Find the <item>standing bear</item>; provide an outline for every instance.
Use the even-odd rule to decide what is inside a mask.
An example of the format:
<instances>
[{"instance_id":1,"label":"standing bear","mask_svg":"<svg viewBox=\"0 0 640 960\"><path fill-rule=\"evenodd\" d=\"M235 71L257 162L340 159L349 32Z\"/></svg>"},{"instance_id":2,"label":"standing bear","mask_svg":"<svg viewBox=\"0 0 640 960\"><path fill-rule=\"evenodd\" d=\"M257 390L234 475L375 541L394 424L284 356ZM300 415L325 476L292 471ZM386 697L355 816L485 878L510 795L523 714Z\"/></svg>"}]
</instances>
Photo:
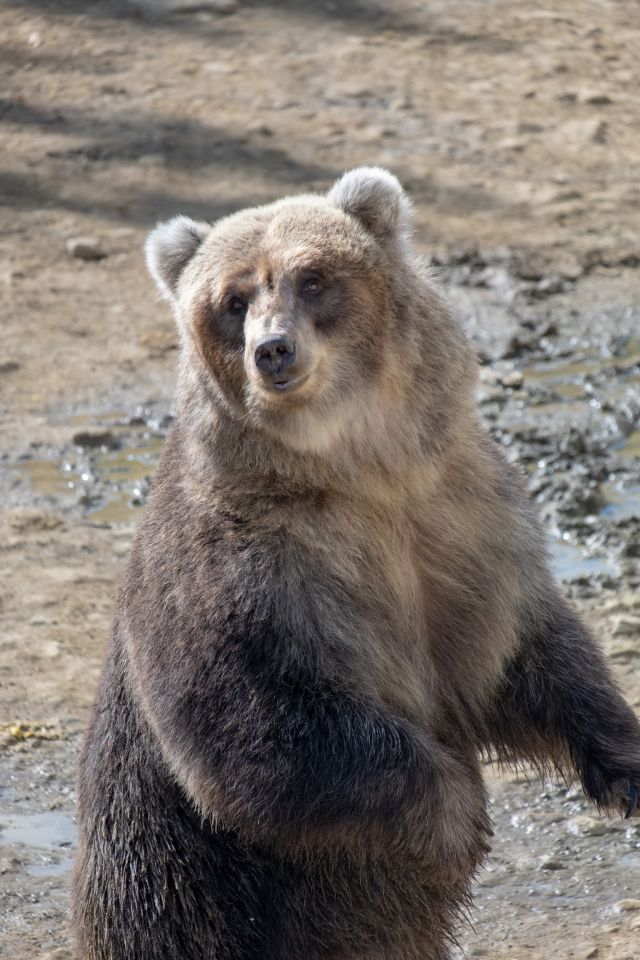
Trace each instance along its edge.
<instances>
[{"instance_id":1,"label":"standing bear","mask_svg":"<svg viewBox=\"0 0 640 960\"><path fill-rule=\"evenodd\" d=\"M640 785L640 728L587 629L561 596L549 570L544 540L520 472L507 462L481 424L473 402L477 368L469 344L410 244L410 205L398 181L383 169L361 168L346 174L326 196L305 195L237 213L212 226L179 216L154 230L147 243L148 269L175 312L182 339L176 421L158 467L148 508L137 532L119 599L111 644L80 761L80 843L72 906L82 960L446 960L491 832L479 758L488 752L577 775L596 806L633 814Z\"/></svg>"}]
</instances>

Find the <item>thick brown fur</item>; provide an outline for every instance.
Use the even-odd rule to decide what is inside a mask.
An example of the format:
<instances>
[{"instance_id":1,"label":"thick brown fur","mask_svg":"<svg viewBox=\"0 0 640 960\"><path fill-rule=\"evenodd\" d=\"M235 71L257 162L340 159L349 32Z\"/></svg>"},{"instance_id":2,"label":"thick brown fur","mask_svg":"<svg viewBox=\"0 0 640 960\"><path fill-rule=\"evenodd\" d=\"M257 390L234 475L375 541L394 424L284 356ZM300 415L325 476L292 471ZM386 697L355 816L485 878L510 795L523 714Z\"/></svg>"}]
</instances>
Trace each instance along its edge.
<instances>
[{"instance_id":1,"label":"thick brown fur","mask_svg":"<svg viewBox=\"0 0 640 960\"><path fill-rule=\"evenodd\" d=\"M492 750L509 762L524 759L580 777L587 795L599 806L624 810L640 786L640 726L618 691L593 639L553 584L539 527L518 470L507 463L479 422L474 403L476 368L471 349L409 241L410 207L396 179L382 170L362 169L346 175L327 197L302 196L231 216L211 228L180 218L157 229L147 246L150 269L176 313L182 339L177 420L155 477L151 500L134 543L100 690L81 759L79 822L82 842L74 880L74 917L82 960L446 960L474 872L487 854L490 829L479 758ZM264 335L287 337L296 347L290 383L263 376L256 364Z\"/></svg>"}]
</instances>

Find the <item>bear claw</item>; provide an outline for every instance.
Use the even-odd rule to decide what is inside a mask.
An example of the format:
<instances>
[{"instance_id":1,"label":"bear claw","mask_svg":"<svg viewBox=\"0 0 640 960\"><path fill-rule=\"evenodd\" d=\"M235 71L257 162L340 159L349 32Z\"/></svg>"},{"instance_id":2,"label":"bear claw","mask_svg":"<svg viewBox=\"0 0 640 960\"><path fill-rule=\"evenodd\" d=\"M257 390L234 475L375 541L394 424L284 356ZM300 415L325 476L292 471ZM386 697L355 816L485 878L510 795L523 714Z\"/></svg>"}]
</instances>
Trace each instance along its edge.
<instances>
[{"instance_id":1,"label":"bear claw","mask_svg":"<svg viewBox=\"0 0 640 960\"><path fill-rule=\"evenodd\" d=\"M628 800L627 809L625 815L625 819L629 819L635 812L638 806L638 790L631 782L628 789Z\"/></svg>"}]
</instances>

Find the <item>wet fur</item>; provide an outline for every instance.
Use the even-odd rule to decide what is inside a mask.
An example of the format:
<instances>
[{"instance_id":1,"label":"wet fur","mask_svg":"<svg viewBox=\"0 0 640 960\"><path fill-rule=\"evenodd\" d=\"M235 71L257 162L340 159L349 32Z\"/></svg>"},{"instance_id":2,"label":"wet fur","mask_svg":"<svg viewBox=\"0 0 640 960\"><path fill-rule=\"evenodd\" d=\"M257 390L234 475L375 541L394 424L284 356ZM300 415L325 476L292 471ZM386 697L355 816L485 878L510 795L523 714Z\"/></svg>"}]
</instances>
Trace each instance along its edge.
<instances>
[{"instance_id":1,"label":"wet fur","mask_svg":"<svg viewBox=\"0 0 640 960\"><path fill-rule=\"evenodd\" d=\"M164 227L149 248L149 264L162 292L174 305L183 340L177 420L156 474L152 498L137 533L121 595L108 658L81 760L79 817L81 846L74 882L74 915L81 958L101 960L446 960L474 872L486 855L490 830L479 758L489 751L578 774L588 795L600 806L620 809L632 783L640 788L640 725L621 697L594 642L551 581L541 533L519 471L507 463L478 421L474 405L475 361L459 328L408 241L409 204L394 177L368 169L347 175L327 197L298 197L226 219L209 231L183 220ZM316 366L309 389L281 404L268 404L247 375L245 341L264 317L294 319ZM310 260L328 272L341 296L315 308L297 307L288 277ZM253 305L240 331L224 315L224 292L231 279Z\"/></svg>"}]
</instances>

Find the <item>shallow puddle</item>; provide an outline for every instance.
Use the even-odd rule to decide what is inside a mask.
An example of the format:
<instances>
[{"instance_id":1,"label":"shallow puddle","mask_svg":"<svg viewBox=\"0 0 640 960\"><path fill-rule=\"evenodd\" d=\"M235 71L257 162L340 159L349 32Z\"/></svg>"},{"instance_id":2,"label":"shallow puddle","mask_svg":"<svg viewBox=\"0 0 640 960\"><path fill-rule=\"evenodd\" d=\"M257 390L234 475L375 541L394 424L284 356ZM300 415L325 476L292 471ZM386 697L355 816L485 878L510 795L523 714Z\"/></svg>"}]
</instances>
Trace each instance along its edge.
<instances>
[{"instance_id":1,"label":"shallow puddle","mask_svg":"<svg viewBox=\"0 0 640 960\"><path fill-rule=\"evenodd\" d=\"M560 537L554 537L550 543L550 551L553 569L556 576L561 580L569 582L587 577L600 576L610 576L615 574L616 570L612 561L605 557L591 555L583 548Z\"/></svg>"},{"instance_id":2,"label":"shallow puddle","mask_svg":"<svg viewBox=\"0 0 640 960\"><path fill-rule=\"evenodd\" d=\"M583 383L586 378L593 374L598 372L606 365L611 365L611 358L584 357L584 359L569 361L562 359L557 360L553 359L537 362L525 367L523 371L525 383L532 385L539 383L557 383L559 387L572 384L576 382Z\"/></svg>"},{"instance_id":3,"label":"shallow puddle","mask_svg":"<svg viewBox=\"0 0 640 960\"><path fill-rule=\"evenodd\" d=\"M72 848L76 845L77 835L77 828L71 815L63 811L46 811L32 813L0 815L0 848L11 848L10 856L18 856L21 862L21 868L30 876L48 878L65 877L73 868ZM21 854L16 848L26 848Z\"/></svg>"},{"instance_id":4,"label":"shallow puddle","mask_svg":"<svg viewBox=\"0 0 640 960\"><path fill-rule=\"evenodd\" d=\"M640 462L640 429L633 431L630 435L613 447L613 450L620 456L630 460Z\"/></svg>"},{"instance_id":5,"label":"shallow puddle","mask_svg":"<svg viewBox=\"0 0 640 960\"><path fill-rule=\"evenodd\" d=\"M100 419L100 425L110 437L110 441L99 447L81 448L73 447L71 451L50 450L46 457L21 461L16 467L25 476L35 493L66 506L79 506L84 517L98 523L113 525L131 525L138 521L140 507L146 499L149 482L159 458L165 437L144 423L132 425L121 412L113 412ZM76 415L67 421L73 427L96 427L96 418L88 415Z\"/></svg>"},{"instance_id":6,"label":"shallow puddle","mask_svg":"<svg viewBox=\"0 0 640 960\"><path fill-rule=\"evenodd\" d=\"M63 876L72 871L74 860L72 857L66 857L58 861L54 861L44 856L39 863L23 865L26 873L35 877L54 877Z\"/></svg>"},{"instance_id":7,"label":"shallow puddle","mask_svg":"<svg viewBox=\"0 0 640 960\"><path fill-rule=\"evenodd\" d=\"M640 366L640 337L625 336L621 339L615 351L615 357L624 360L624 366Z\"/></svg>"},{"instance_id":8,"label":"shallow puddle","mask_svg":"<svg viewBox=\"0 0 640 960\"><path fill-rule=\"evenodd\" d=\"M640 484L625 487L610 483L602 484L601 491L607 502L601 512L602 516L608 517L617 520L632 517L640 517Z\"/></svg>"},{"instance_id":9,"label":"shallow puddle","mask_svg":"<svg viewBox=\"0 0 640 960\"><path fill-rule=\"evenodd\" d=\"M58 457L49 459L35 459L22 462L19 467L28 477L32 489L36 492L53 498L58 497L70 496L73 487L69 485L69 477L65 475L64 466Z\"/></svg>"},{"instance_id":10,"label":"shallow puddle","mask_svg":"<svg viewBox=\"0 0 640 960\"><path fill-rule=\"evenodd\" d=\"M522 366L523 390L509 398L493 417L498 425L516 436L522 460L533 464L530 473L545 469L544 460L552 457L551 487L558 492L574 477L598 481L597 495L602 497L603 505L598 511L592 530L607 530L607 548L615 554L625 542L628 532L617 524L640 519L640 426L637 412L640 408L640 337L625 337L595 346L576 348L579 357L536 359ZM584 515L577 501L575 516L565 511L559 522L563 535L552 538L550 548L554 572L563 581L620 576L616 560L600 551L595 555L579 542L585 535ZM559 456L555 457L554 445L568 429L575 433L575 454L571 454L571 445L556 444ZM546 455L539 459L536 453L543 448Z\"/></svg>"},{"instance_id":11,"label":"shallow puddle","mask_svg":"<svg viewBox=\"0 0 640 960\"><path fill-rule=\"evenodd\" d=\"M19 844L30 847L46 850L52 850L62 847L68 847L75 843L76 837L76 827L71 815L62 811L47 811L44 812L24 814L0 815L0 844Z\"/></svg>"}]
</instances>

